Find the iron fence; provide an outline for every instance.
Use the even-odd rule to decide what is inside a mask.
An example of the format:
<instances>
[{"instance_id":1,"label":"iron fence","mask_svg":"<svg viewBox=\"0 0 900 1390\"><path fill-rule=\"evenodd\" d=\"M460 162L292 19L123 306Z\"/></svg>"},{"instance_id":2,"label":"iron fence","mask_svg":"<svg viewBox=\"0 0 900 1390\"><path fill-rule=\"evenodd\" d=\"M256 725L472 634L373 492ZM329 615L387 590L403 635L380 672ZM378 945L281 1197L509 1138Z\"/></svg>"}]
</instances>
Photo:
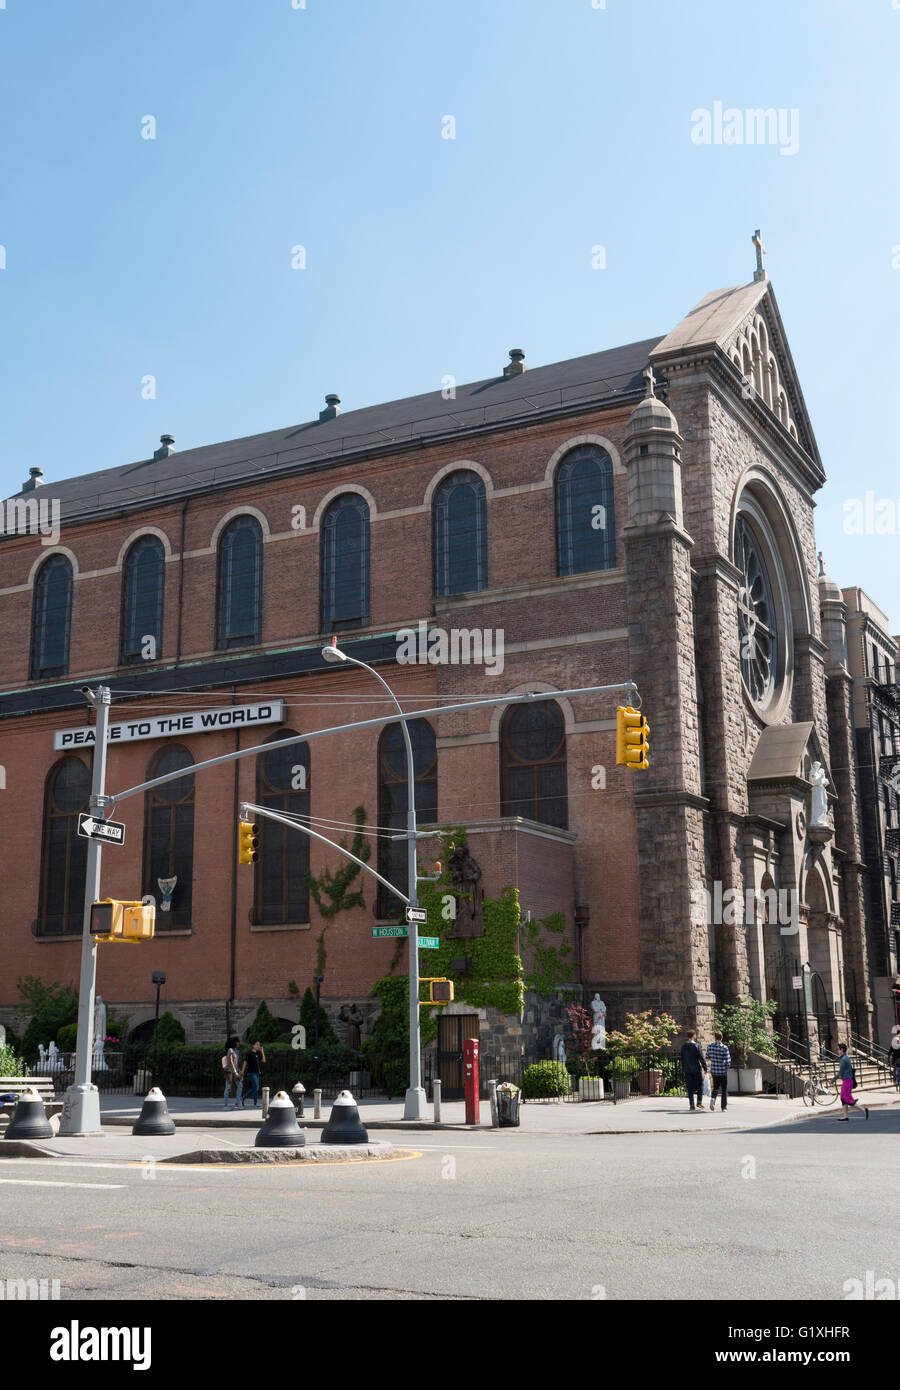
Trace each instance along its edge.
<instances>
[{"instance_id":1,"label":"iron fence","mask_svg":"<svg viewBox=\"0 0 900 1390\"><path fill-rule=\"evenodd\" d=\"M656 1095L686 1096L686 1089L680 1055L672 1052L643 1052L623 1056L597 1055L591 1059L588 1074L582 1074L573 1060L558 1065L553 1074L544 1081L536 1072L528 1075L530 1067L554 1061L546 1057L527 1058L520 1056L479 1056L481 1095L486 1099L488 1080L511 1082L523 1089L523 1103L578 1103L585 1100L603 1099L614 1104ZM556 1094L532 1094L536 1090L552 1084ZM563 1066L568 1079L567 1084L558 1066ZM595 1083L602 1080L602 1098ZM553 1076L562 1084L553 1085Z\"/></svg>"},{"instance_id":2,"label":"iron fence","mask_svg":"<svg viewBox=\"0 0 900 1390\"><path fill-rule=\"evenodd\" d=\"M225 1079L220 1054L197 1055L170 1049L160 1054L157 1066L152 1048L142 1049L131 1047L123 1052L105 1052L100 1066L92 1066L92 1081L102 1095L143 1095L153 1085L158 1085L167 1096L209 1098L224 1096ZM299 1080L311 1095L317 1084L326 1099L333 1099L341 1090L350 1089L356 1099L380 1096L385 1093L373 1087L370 1075L360 1066L357 1070L337 1069L324 1058L316 1078L314 1059L308 1054L269 1053L261 1072L260 1087L268 1086L272 1094L283 1089L289 1092ZM74 1053L59 1053L52 1064L35 1061L29 1068L33 1074L51 1077L57 1096L74 1083ZM250 1094L245 1080L244 1092Z\"/></svg>"}]
</instances>

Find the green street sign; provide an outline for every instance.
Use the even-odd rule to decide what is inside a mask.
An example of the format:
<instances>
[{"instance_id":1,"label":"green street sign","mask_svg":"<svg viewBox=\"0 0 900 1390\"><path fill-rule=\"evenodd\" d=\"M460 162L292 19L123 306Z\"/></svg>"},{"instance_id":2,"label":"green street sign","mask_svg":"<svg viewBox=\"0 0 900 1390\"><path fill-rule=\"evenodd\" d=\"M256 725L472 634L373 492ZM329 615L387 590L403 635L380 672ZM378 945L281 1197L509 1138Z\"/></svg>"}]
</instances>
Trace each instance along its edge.
<instances>
[{"instance_id":1,"label":"green street sign","mask_svg":"<svg viewBox=\"0 0 900 1390\"><path fill-rule=\"evenodd\" d=\"M421 949L438 949L440 945L440 940L436 937L426 937L420 936L418 939L418 947Z\"/></svg>"},{"instance_id":2,"label":"green street sign","mask_svg":"<svg viewBox=\"0 0 900 1390\"><path fill-rule=\"evenodd\" d=\"M376 927L371 929L371 936L374 938L406 938L408 935L408 928L404 925L399 926L394 926Z\"/></svg>"}]
</instances>

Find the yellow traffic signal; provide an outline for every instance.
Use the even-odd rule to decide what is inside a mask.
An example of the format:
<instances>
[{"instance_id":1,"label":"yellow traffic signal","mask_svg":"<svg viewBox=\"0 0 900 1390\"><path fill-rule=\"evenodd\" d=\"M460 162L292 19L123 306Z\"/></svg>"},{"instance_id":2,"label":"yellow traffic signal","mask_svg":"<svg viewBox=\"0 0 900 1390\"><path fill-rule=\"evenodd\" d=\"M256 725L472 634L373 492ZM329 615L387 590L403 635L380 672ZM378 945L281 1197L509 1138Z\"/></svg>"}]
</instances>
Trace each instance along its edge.
<instances>
[{"instance_id":1,"label":"yellow traffic signal","mask_svg":"<svg viewBox=\"0 0 900 1390\"><path fill-rule=\"evenodd\" d=\"M258 860L259 832L257 825L247 821L239 820L239 836L238 843L240 864L253 864Z\"/></svg>"},{"instance_id":2,"label":"yellow traffic signal","mask_svg":"<svg viewBox=\"0 0 900 1390\"><path fill-rule=\"evenodd\" d=\"M646 770L649 766L648 758L650 729L648 721L635 708L619 706L616 712L616 765L624 765L634 770Z\"/></svg>"},{"instance_id":3,"label":"yellow traffic signal","mask_svg":"<svg viewBox=\"0 0 900 1390\"><path fill-rule=\"evenodd\" d=\"M90 932L93 939L100 941L127 941L136 942L153 939L155 932L155 905L136 901L106 899L91 903Z\"/></svg>"}]
</instances>

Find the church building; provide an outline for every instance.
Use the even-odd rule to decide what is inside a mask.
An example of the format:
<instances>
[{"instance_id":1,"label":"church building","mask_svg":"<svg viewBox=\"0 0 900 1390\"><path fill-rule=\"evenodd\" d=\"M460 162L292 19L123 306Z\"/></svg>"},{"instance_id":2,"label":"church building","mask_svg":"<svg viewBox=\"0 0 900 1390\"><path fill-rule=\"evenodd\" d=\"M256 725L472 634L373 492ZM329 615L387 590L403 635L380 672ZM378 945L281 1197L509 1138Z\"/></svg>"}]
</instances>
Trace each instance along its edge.
<instances>
[{"instance_id":1,"label":"church building","mask_svg":"<svg viewBox=\"0 0 900 1390\"><path fill-rule=\"evenodd\" d=\"M751 283L712 292L663 336L533 368L520 348L486 381L346 411L332 392L319 416L256 436L177 451L170 435L149 459L68 479L33 477L7 510L0 550L0 754L4 837L16 874L4 880L0 925L0 1022L22 1026L17 976L77 982L87 843L76 831L90 794L92 719L80 688L103 681L113 689L107 783L113 793L173 770L184 776L117 805L126 844L103 849L103 896L157 900L157 936L150 947L102 947L97 989L134 1027L153 1016L152 969L167 971L163 1003L198 1041L246 1028L261 998L288 1022L316 973L332 1016L353 1005L371 1020L375 979L405 969L405 948L374 930L397 919L398 901L371 879L353 883L361 896L332 918L321 911L323 871L340 867L336 853L281 824L263 822L259 863L237 864L237 819L243 801L300 816L331 839L369 836L373 868L402 885L405 846L387 835L405 827L405 759L398 725L309 740L311 732L392 711L372 674L325 660L329 641L377 669L411 713L458 701L635 682L650 729L649 769L633 772L615 763L615 715L624 691L473 709L412 720L419 825L462 827L486 899L516 887L524 920L561 919L564 969L542 995L534 983L535 937L522 926L517 940L531 984L520 1012L467 1002L464 971L451 1010L490 1052L546 1056L568 999L602 997L611 1029L631 1010L665 1010L708 1037L717 1002L775 998L782 1036L875 1037L874 975L881 977L878 1026L889 1031L897 960L890 901L875 962L865 913L872 866L864 856L846 606L836 585L818 570L813 507L826 478L775 297L761 259ZM294 746L192 773L204 759L296 734ZM43 504L58 506L58 537L24 526ZM438 852L438 839L421 845L423 873Z\"/></svg>"}]
</instances>

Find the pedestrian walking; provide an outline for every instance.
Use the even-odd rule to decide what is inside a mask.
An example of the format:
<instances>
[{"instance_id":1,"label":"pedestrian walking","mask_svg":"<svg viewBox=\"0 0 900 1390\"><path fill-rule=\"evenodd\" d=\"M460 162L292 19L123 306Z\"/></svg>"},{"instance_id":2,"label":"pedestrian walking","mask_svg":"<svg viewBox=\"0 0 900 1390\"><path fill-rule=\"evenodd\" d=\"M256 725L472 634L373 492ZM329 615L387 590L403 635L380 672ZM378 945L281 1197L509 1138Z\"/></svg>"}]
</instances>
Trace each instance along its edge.
<instances>
[{"instance_id":1,"label":"pedestrian walking","mask_svg":"<svg viewBox=\"0 0 900 1390\"><path fill-rule=\"evenodd\" d=\"M841 1080L840 1098L844 1111L844 1115L837 1117L839 1122L849 1122L849 1113L851 1108L858 1106L861 1103L853 1098L853 1091L855 1079L851 1060L847 1053L847 1046L843 1043L839 1043L840 1056L838 1072L835 1081L839 1076ZM863 1105L866 1121L869 1117L869 1108Z\"/></svg>"},{"instance_id":2,"label":"pedestrian walking","mask_svg":"<svg viewBox=\"0 0 900 1390\"><path fill-rule=\"evenodd\" d=\"M224 1074L224 1108L227 1110L241 1107L242 1082L239 1068L240 1064L239 1039L235 1035L228 1039L226 1052L222 1057L221 1062ZM230 1103L232 1089L234 1090L235 1102L233 1108Z\"/></svg>"},{"instance_id":3,"label":"pedestrian walking","mask_svg":"<svg viewBox=\"0 0 900 1390\"><path fill-rule=\"evenodd\" d=\"M900 1089L900 1024L895 1024L892 1029L892 1035L889 1050L890 1061L895 1085Z\"/></svg>"},{"instance_id":4,"label":"pedestrian walking","mask_svg":"<svg viewBox=\"0 0 900 1390\"><path fill-rule=\"evenodd\" d=\"M703 1110L703 1077L707 1070L707 1062L699 1045L696 1041L696 1033L693 1029L688 1031L686 1040L681 1046L681 1059L690 1105L690 1111Z\"/></svg>"},{"instance_id":5,"label":"pedestrian walking","mask_svg":"<svg viewBox=\"0 0 900 1390\"><path fill-rule=\"evenodd\" d=\"M259 1104L259 1095L261 1067L266 1061L265 1054L261 1042L255 1041L248 1052L241 1070L241 1076L246 1079L251 1091L251 1105L256 1108Z\"/></svg>"},{"instance_id":6,"label":"pedestrian walking","mask_svg":"<svg viewBox=\"0 0 900 1390\"><path fill-rule=\"evenodd\" d=\"M725 1113L727 1106L727 1091L728 1071L731 1065L730 1051L724 1042L722 1032L716 1031L714 1035L714 1041L708 1045L706 1054L712 1080L712 1091L710 1105L710 1110L714 1112L717 1096L721 1097L720 1110Z\"/></svg>"}]
</instances>

